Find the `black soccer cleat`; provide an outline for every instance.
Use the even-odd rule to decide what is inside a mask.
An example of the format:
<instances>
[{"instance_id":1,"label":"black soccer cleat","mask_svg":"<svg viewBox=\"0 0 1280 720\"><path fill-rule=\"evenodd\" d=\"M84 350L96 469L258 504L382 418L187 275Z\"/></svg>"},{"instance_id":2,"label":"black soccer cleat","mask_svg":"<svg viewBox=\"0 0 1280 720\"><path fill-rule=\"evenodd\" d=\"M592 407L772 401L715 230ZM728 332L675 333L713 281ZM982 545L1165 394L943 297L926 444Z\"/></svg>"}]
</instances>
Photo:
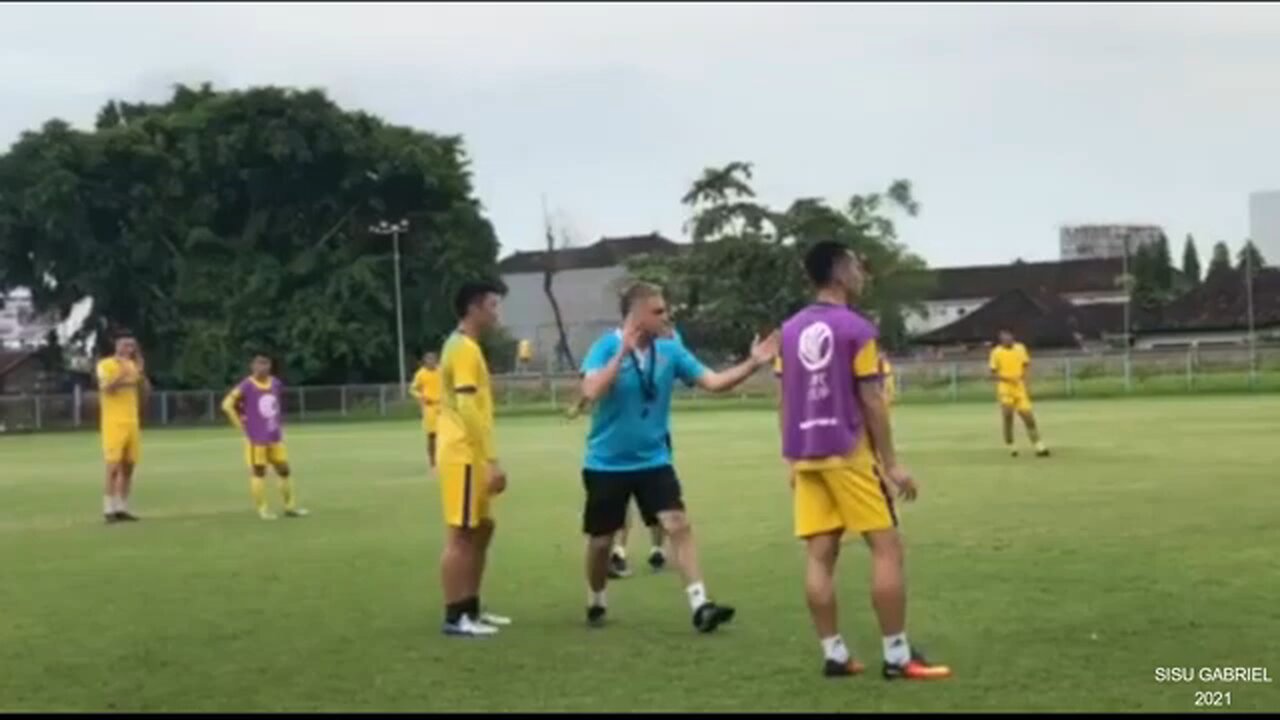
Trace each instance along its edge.
<instances>
[{"instance_id":1,"label":"black soccer cleat","mask_svg":"<svg viewBox=\"0 0 1280 720\"><path fill-rule=\"evenodd\" d=\"M614 553L610 555L608 571L608 577L612 579L621 579L629 577L631 574L625 557L619 554Z\"/></svg>"},{"instance_id":2,"label":"black soccer cleat","mask_svg":"<svg viewBox=\"0 0 1280 720\"><path fill-rule=\"evenodd\" d=\"M1047 447L1042 450L1038 450L1036 453L1036 457L1045 458L1050 457L1050 451Z\"/></svg>"},{"instance_id":3,"label":"black soccer cleat","mask_svg":"<svg viewBox=\"0 0 1280 720\"><path fill-rule=\"evenodd\" d=\"M653 548L648 557L648 564L654 573L660 571L666 566L666 559L665 552L660 548Z\"/></svg>"},{"instance_id":4,"label":"black soccer cleat","mask_svg":"<svg viewBox=\"0 0 1280 720\"><path fill-rule=\"evenodd\" d=\"M127 511L119 511L114 514L117 521L126 522L136 522L141 519Z\"/></svg>"},{"instance_id":5,"label":"black soccer cleat","mask_svg":"<svg viewBox=\"0 0 1280 720\"><path fill-rule=\"evenodd\" d=\"M734 618L736 611L733 607L718 605L712 602L707 602L698 608L693 615L693 624L698 631L704 634L714 632L720 625L728 623Z\"/></svg>"},{"instance_id":6,"label":"black soccer cleat","mask_svg":"<svg viewBox=\"0 0 1280 720\"><path fill-rule=\"evenodd\" d=\"M105 524L114 524L119 521L117 514L113 512L114 513L104 513L104 520Z\"/></svg>"},{"instance_id":7,"label":"black soccer cleat","mask_svg":"<svg viewBox=\"0 0 1280 720\"><path fill-rule=\"evenodd\" d=\"M586 614L587 626L594 628L599 628L604 626L606 617L607 609L603 606L593 606L587 608Z\"/></svg>"},{"instance_id":8,"label":"black soccer cleat","mask_svg":"<svg viewBox=\"0 0 1280 720\"><path fill-rule=\"evenodd\" d=\"M852 658L843 663L829 658L825 660L822 673L824 677L830 678L849 677L860 675L866 670L865 665Z\"/></svg>"}]
</instances>

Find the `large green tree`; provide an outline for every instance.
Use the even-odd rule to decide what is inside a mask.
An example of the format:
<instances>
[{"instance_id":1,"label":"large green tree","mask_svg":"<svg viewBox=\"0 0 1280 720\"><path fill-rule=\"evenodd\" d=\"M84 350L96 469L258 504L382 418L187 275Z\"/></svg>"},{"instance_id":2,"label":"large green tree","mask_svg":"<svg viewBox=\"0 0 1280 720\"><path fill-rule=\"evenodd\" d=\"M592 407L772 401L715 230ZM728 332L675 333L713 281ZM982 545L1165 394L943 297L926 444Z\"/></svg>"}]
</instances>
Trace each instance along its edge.
<instances>
[{"instance_id":1,"label":"large green tree","mask_svg":"<svg viewBox=\"0 0 1280 720\"><path fill-rule=\"evenodd\" d=\"M1193 235L1187 234L1184 246L1182 264L1182 275L1185 282L1193 287L1199 284L1202 278L1202 271L1200 258Z\"/></svg>"},{"instance_id":2,"label":"large green tree","mask_svg":"<svg viewBox=\"0 0 1280 720\"><path fill-rule=\"evenodd\" d=\"M207 86L177 87L171 99L159 104L110 103L102 110L93 131L79 131L56 119L22 136L0 159L0 287L29 286L40 309L56 308L65 315L76 301L91 296L94 307L82 333L105 337L113 328L130 327L145 344L150 371L169 386L216 386L240 372L250 349L274 351L293 382L332 382L393 379L397 366L391 239L367 232L380 219L408 219L411 230L400 238L407 350L438 343L452 326L451 293L462 280L493 274L498 242L474 195L461 139L390 125L368 114L340 109L323 92L268 87L222 93Z\"/></svg>"},{"instance_id":3,"label":"large green tree","mask_svg":"<svg viewBox=\"0 0 1280 720\"><path fill-rule=\"evenodd\" d=\"M800 258L814 242L827 239L843 242L863 256L874 278L858 305L877 318L887 346L898 346L906 341L904 313L918 309L930 282L923 260L907 251L897 240L894 212L914 215L920 210L907 181L896 181L884 192L853 196L839 209L818 198L800 198L781 212L758 202L751 184L751 164L738 162L705 170L682 200L693 211L688 227L694 244L677 256L636 258L629 266L633 274L665 285L687 342L712 356L741 353L754 333L774 326L808 301L809 293Z\"/></svg>"},{"instance_id":4,"label":"large green tree","mask_svg":"<svg viewBox=\"0 0 1280 720\"><path fill-rule=\"evenodd\" d=\"M1211 258L1206 274L1205 279L1205 283L1215 282L1230 274L1232 267L1230 252L1228 247L1225 242L1220 241L1213 246Z\"/></svg>"},{"instance_id":5,"label":"large green tree","mask_svg":"<svg viewBox=\"0 0 1280 720\"><path fill-rule=\"evenodd\" d=\"M1134 284L1133 292L1134 298L1139 304L1149 307L1155 307L1171 299L1174 294L1174 271L1167 239L1163 235L1154 243L1141 245L1131 258L1131 272Z\"/></svg>"},{"instance_id":6,"label":"large green tree","mask_svg":"<svg viewBox=\"0 0 1280 720\"><path fill-rule=\"evenodd\" d=\"M1266 262L1260 251L1252 240L1246 240L1245 244L1241 248L1237 255L1237 266L1241 269L1252 268L1253 273L1266 266Z\"/></svg>"}]
</instances>

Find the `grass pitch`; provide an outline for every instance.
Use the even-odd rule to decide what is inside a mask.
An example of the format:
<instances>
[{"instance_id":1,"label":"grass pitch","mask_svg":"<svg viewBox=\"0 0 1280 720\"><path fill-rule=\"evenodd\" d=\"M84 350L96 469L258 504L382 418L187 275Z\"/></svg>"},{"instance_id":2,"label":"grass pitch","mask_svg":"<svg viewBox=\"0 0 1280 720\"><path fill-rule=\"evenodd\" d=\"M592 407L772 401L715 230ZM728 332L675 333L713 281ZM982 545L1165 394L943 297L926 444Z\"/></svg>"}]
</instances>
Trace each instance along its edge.
<instances>
[{"instance_id":1,"label":"grass pitch","mask_svg":"<svg viewBox=\"0 0 1280 720\"><path fill-rule=\"evenodd\" d=\"M819 677L820 654L802 601L800 547L790 536L789 498L777 454L776 417L759 409L685 412L675 418L675 449L712 596L739 607L739 616L725 633L696 636L674 572L651 576L646 569L610 587L612 626L597 632L583 626L579 466L585 423L546 418L500 419L498 442L512 485L497 507L499 527L486 585L485 602L517 623L494 640L446 639L439 634L438 554L441 538L438 489L426 471L416 422L292 426L287 434L302 499L313 517L265 524L250 513L240 440L232 430L148 430L133 504L144 523L103 527L98 439L91 433L0 438L0 709L5 710L948 710L1193 710L1196 690L1230 690L1232 710L1280 708L1280 684L1158 684L1155 667L1262 666L1280 680L1280 479L1275 452L1280 403L1266 397L1047 402L1037 408L1055 457L1010 459L999 446L997 413L991 405L903 406L895 418L902 454L922 483L922 500L901 510L908 551L910 638L957 671L954 680L936 684L887 684L874 675L836 682ZM866 554L854 543L841 561L842 627L857 653L878 671L880 643L866 595ZM630 549L641 566L646 542L638 532Z\"/></svg>"}]
</instances>

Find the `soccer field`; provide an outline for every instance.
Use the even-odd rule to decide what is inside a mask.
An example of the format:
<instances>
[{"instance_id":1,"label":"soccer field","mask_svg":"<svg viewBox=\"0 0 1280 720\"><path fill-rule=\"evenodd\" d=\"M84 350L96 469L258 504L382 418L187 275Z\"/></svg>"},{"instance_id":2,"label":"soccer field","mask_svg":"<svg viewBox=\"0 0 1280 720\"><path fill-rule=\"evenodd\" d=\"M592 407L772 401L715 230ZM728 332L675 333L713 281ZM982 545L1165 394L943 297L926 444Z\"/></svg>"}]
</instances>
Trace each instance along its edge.
<instances>
[{"instance_id":1,"label":"soccer field","mask_svg":"<svg viewBox=\"0 0 1280 720\"><path fill-rule=\"evenodd\" d=\"M689 411L675 416L674 446L711 594L739 608L737 620L715 636L696 635L674 571L653 576L643 567L644 532L631 539L637 575L610 585L611 625L600 631L584 627L579 462L586 423L547 418L499 419L497 442L512 482L497 509L499 526L486 584L485 603L517 622L495 639L442 638L437 563L441 540L438 487L426 474L417 422L293 426L287 436L307 519L265 523L251 513L239 437L231 429L148 431L133 505L145 522L107 527L100 522L101 468L96 434L70 434L0 438L0 710L841 710L1192 710L1195 690L1230 690L1233 710L1280 708L1280 684L1157 684L1155 667L1264 666L1280 681L1280 472L1276 459L1277 397L1045 402L1037 410L1055 457L1010 459L999 446L997 410L988 404L902 407L894 416L902 455L922 483L921 500L901 509L908 553L910 637L934 659L953 665L956 678L938 684L889 684L879 679L880 643L866 593L867 561L859 544L847 548L840 580L843 631L875 673L851 680L825 680L801 591L801 547L791 538L789 498L777 452L776 416L761 410Z\"/></svg>"}]
</instances>

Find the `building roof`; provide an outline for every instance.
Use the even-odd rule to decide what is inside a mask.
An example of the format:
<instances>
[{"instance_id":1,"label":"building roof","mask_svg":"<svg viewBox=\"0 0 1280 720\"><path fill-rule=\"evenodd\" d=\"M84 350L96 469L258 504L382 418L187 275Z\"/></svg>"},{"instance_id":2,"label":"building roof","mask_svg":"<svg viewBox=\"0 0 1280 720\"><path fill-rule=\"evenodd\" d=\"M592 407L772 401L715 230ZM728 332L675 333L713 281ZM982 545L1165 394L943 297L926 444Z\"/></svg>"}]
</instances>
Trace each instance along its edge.
<instances>
[{"instance_id":1,"label":"building roof","mask_svg":"<svg viewBox=\"0 0 1280 720\"><path fill-rule=\"evenodd\" d=\"M549 259L554 259L556 269L560 271L612 267L622 265L628 258L643 254L674 254L683 246L656 233L646 235L605 238L585 247L572 247L559 250L550 257L546 251L518 251L498 262L498 269L501 274L541 273L545 270Z\"/></svg>"},{"instance_id":2,"label":"building roof","mask_svg":"<svg viewBox=\"0 0 1280 720\"><path fill-rule=\"evenodd\" d=\"M12 351L0 350L0 378L19 367L22 363L36 355L35 351Z\"/></svg>"},{"instance_id":3,"label":"building roof","mask_svg":"<svg viewBox=\"0 0 1280 720\"><path fill-rule=\"evenodd\" d=\"M1008 330L1025 343L1038 347L1079 346L1083 341L1098 339L1108 334L1123 334L1123 305L1114 303L1074 305L1062 297L1048 293L1036 293L1021 289L1013 289L1000 294L959 320L915 338L915 342L925 345L969 345L993 342L1001 330Z\"/></svg>"},{"instance_id":4,"label":"building roof","mask_svg":"<svg viewBox=\"0 0 1280 720\"><path fill-rule=\"evenodd\" d=\"M1244 275L1241 270L1232 270L1208 279L1201 285L1169 303L1153 318L1142 326L1146 331L1204 331L1245 329L1248 325L1248 295L1246 291ZM1254 274L1252 291L1255 328L1280 327L1280 268L1261 268Z\"/></svg>"},{"instance_id":5,"label":"building roof","mask_svg":"<svg viewBox=\"0 0 1280 720\"><path fill-rule=\"evenodd\" d=\"M994 297L1015 289L1022 289L1039 296L1116 291L1122 270L1122 260L1115 257L1077 260L1042 262L1017 262L1005 265L996 265L941 268L927 271L935 278L927 300L941 300Z\"/></svg>"}]
</instances>

